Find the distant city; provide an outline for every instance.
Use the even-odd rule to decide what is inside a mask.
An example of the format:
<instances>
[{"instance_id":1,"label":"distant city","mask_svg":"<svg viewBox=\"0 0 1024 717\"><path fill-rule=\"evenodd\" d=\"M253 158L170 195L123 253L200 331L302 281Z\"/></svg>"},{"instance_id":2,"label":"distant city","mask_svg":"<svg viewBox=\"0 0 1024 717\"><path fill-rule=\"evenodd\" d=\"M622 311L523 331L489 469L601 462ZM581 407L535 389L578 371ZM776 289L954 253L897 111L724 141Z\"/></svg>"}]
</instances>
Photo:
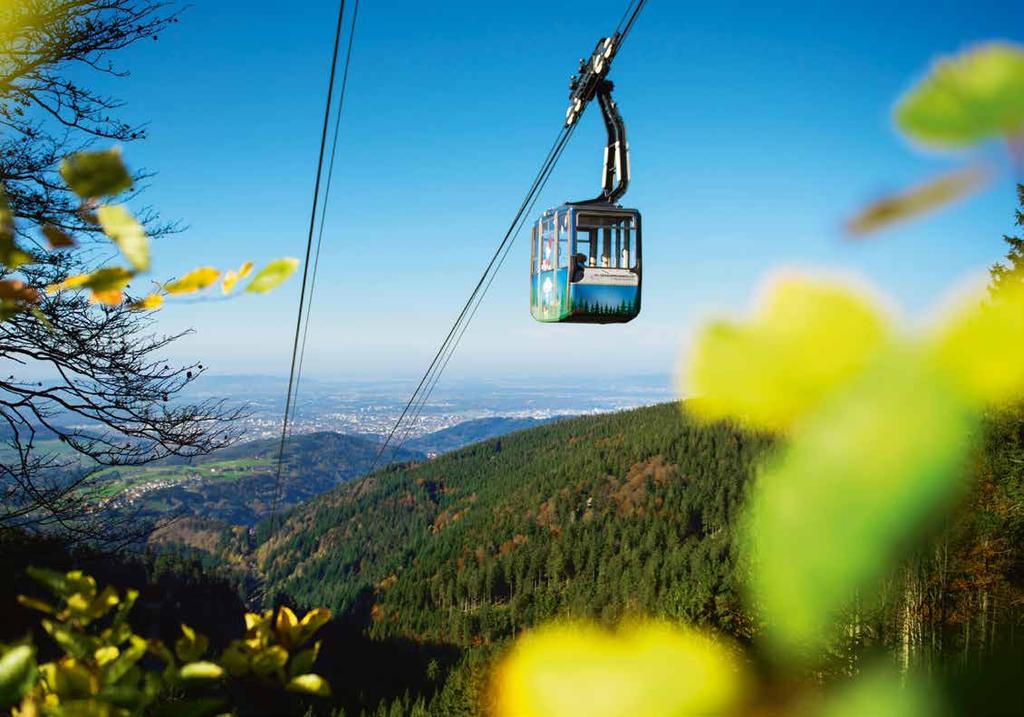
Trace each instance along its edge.
<instances>
[{"instance_id":1,"label":"distant city","mask_svg":"<svg viewBox=\"0 0 1024 717\"><path fill-rule=\"evenodd\" d=\"M584 415L621 410L673 400L676 396L668 376L605 377L581 375L577 380L516 378L489 381L479 380L454 381L437 387L415 421L409 424L409 437L414 438L476 419L495 417L546 419L557 416ZM325 381L305 378L300 382L293 433L327 431L371 437L386 436L403 410L415 383L399 381ZM223 398L246 407L249 415L243 419L244 441L279 436L287 386L286 378L267 376L212 376L204 376L191 387L188 398Z\"/></svg>"}]
</instances>

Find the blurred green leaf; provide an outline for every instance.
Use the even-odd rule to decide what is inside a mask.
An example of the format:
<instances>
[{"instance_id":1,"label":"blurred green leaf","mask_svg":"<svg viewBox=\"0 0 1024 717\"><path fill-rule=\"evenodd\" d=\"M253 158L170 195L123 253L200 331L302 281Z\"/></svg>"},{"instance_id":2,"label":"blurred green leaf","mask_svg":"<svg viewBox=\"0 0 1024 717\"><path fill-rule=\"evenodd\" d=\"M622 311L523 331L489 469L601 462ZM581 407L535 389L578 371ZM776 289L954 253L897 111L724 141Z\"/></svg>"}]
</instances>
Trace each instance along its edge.
<instances>
[{"instance_id":1,"label":"blurred green leaf","mask_svg":"<svg viewBox=\"0 0 1024 717\"><path fill-rule=\"evenodd\" d=\"M1011 137L1024 131L1024 48L1010 43L989 43L938 61L927 76L898 102L894 112L897 126L910 138L924 145L941 148L962 148L995 137Z\"/></svg>"},{"instance_id":2,"label":"blurred green leaf","mask_svg":"<svg viewBox=\"0 0 1024 717\"><path fill-rule=\"evenodd\" d=\"M245 290L252 293L265 293L271 291L289 278L295 271L299 262L294 258L281 258L271 262L257 273L247 286Z\"/></svg>"},{"instance_id":3,"label":"blurred green leaf","mask_svg":"<svg viewBox=\"0 0 1024 717\"><path fill-rule=\"evenodd\" d=\"M853 236L862 236L884 228L894 223L911 219L941 207L978 190L991 180L991 174L980 167L967 167L949 173L898 194L887 196L868 205L847 222L847 231Z\"/></svg>"},{"instance_id":4,"label":"blurred green leaf","mask_svg":"<svg viewBox=\"0 0 1024 717\"><path fill-rule=\"evenodd\" d=\"M67 579L65 574L49 569L30 566L26 570L27 574L34 580L48 589L56 596L63 597L67 596L70 592Z\"/></svg>"},{"instance_id":5,"label":"blurred green leaf","mask_svg":"<svg viewBox=\"0 0 1024 717\"><path fill-rule=\"evenodd\" d=\"M0 708L7 708L17 704L23 696L34 684L38 674L34 649L28 645L20 645L12 648L0 655Z\"/></svg>"},{"instance_id":6,"label":"blurred green leaf","mask_svg":"<svg viewBox=\"0 0 1024 717\"><path fill-rule=\"evenodd\" d=\"M311 672L318 657L321 645L318 640L313 646L294 655L291 660L289 667L289 672L292 677Z\"/></svg>"},{"instance_id":7,"label":"blurred green leaf","mask_svg":"<svg viewBox=\"0 0 1024 717\"><path fill-rule=\"evenodd\" d=\"M99 222L103 230L119 248L122 253L135 270L141 272L148 271L150 267L150 245L149 240L143 228L130 212L120 205L101 206L96 213Z\"/></svg>"},{"instance_id":8,"label":"blurred green leaf","mask_svg":"<svg viewBox=\"0 0 1024 717\"><path fill-rule=\"evenodd\" d=\"M187 625L182 624L181 629L183 634L175 643L175 652L179 660L186 662L192 662L204 655L208 648L209 644L208 638L204 635L198 633Z\"/></svg>"},{"instance_id":9,"label":"blurred green leaf","mask_svg":"<svg viewBox=\"0 0 1024 717\"><path fill-rule=\"evenodd\" d=\"M132 634L129 646L120 652L119 656L108 665L105 672L106 681L111 684L116 683L124 677L148 651L148 641Z\"/></svg>"},{"instance_id":10,"label":"blurred green leaf","mask_svg":"<svg viewBox=\"0 0 1024 717\"><path fill-rule=\"evenodd\" d=\"M120 149L114 148L109 150L92 152L81 152L68 156L61 164L60 173L69 188L82 199L94 199L116 195L132 187L132 179L123 163Z\"/></svg>"},{"instance_id":11,"label":"blurred green leaf","mask_svg":"<svg viewBox=\"0 0 1024 717\"><path fill-rule=\"evenodd\" d=\"M812 656L834 637L835 622L857 591L870 592L889 572L906 549L959 492L963 480L961 470L970 449L970 436L978 420L941 373L915 352L893 352L877 361L856 381L796 426L789 443L755 481L745 532L752 571L751 588L755 604L764 611L769 642L790 659Z\"/></svg>"},{"instance_id":12,"label":"blurred green leaf","mask_svg":"<svg viewBox=\"0 0 1024 717\"><path fill-rule=\"evenodd\" d=\"M84 633L77 632L66 624L49 620L42 620L41 623L44 629L65 652L70 656L80 660L86 658L93 653L96 648L95 640Z\"/></svg>"},{"instance_id":13,"label":"blurred green leaf","mask_svg":"<svg viewBox=\"0 0 1024 717\"><path fill-rule=\"evenodd\" d=\"M936 717L944 712L927 689L912 679L902 684L890 665L877 665L857 676L851 683L827 697L825 703L816 717L864 717L868 715L875 717Z\"/></svg>"}]
</instances>

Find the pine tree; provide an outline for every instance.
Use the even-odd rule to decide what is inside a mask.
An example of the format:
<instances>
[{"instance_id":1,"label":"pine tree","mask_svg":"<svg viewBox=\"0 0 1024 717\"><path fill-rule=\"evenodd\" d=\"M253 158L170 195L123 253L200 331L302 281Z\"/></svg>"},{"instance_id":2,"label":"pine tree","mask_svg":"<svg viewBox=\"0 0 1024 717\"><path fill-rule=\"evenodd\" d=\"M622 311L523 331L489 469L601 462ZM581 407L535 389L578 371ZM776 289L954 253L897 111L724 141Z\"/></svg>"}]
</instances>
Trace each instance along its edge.
<instances>
[{"instance_id":1,"label":"pine tree","mask_svg":"<svg viewBox=\"0 0 1024 717\"><path fill-rule=\"evenodd\" d=\"M1024 281L1024 239L1013 236L1004 236L1004 241L1010 246L1005 260L994 265L990 269L990 292L996 293L1014 283ZM1024 184L1018 184L1017 190L1020 207L1016 212L1016 225L1024 228Z\"/></svg>"}]
</instances>

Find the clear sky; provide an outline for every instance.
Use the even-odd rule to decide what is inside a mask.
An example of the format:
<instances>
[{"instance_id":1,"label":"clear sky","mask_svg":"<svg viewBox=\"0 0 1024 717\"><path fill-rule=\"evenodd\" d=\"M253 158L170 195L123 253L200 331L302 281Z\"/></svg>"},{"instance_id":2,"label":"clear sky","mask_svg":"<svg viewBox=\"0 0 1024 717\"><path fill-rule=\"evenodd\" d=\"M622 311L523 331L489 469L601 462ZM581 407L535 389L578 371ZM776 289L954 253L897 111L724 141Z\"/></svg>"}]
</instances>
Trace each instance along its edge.
<instances>
[{"instance_id":1,"label":"clear sky","mask_svg":"<svg viewBox=\"0 0 1024 717\"><path fill-rule=\"evenodd\" d=\"M863 2L696 3L650 0L611 74L632 147L633 183L624 203L642 209L645 229L643 313L628 326L556 326L533 323L528 310L528 243L522 236L449 369L454 376L508 374L582 375L671 371L688 337L708 316L745 310L760 279L777 266L838 269L864 276L915 317L942 299L951 286L1002 256L1001 234L1012 231L1013 185L1009 178L984 194L929 219L855 244L842 239L842 219L864 201L954 166L958 158L917 153L897 136L889 117L893 102L935 57L987 39L1024 40L1024 3L1014 0ZM307 373L317 377L408 376L423 370L507 226L564 116L568 79L578 59L616 25L626 0L525 0L506 2L363 0L307 354ZM149 123L150 139L125 148L129 163L158 171L145 201L189 225L188 231L158 244L156 272L165 277L202 263L222 266L303 253L336 5L333 0L280 3L197 0L158 42L141 44L119 55L133 76L108 85L125 103L124 116ZM218 304L171 305L160 314L163 329L194 327L198 333L177 345L175 358L200 358L218 373L287 373L298 290L295 280L274 294ZM604 130L594 107L587 114L537 207L593 196L597 191Z\"/></svg>"}]
</instances>

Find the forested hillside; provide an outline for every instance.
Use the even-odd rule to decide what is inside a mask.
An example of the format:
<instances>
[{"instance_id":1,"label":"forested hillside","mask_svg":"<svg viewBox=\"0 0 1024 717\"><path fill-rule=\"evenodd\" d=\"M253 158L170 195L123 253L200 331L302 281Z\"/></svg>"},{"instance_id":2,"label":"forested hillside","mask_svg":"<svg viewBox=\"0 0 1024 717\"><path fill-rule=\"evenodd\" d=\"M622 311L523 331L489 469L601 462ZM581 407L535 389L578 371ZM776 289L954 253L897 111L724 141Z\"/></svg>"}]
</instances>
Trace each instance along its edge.
<instances>
[{"instance_id":1,"label":"forested hillside","mask_svg":"<svg viewBox=\"0 0 1024 717\"><path fill-rule=\"evenodd\" d=\"M292 511L276 533L261 525L256 557L269 596L335 609L350 630L365 632L377 646L367 654L388 654L388 646L421 645L417 669L439 654L444 668L463 660L447 677L431 683L421 674L391 674L408 689L439 689L434 706L438 714L456 713L472 691L476 665L517 632L556 616L593 617L609 623L629 614L657 615L716 627L744 641L757 631L756 620L740 606L742 571L737 568L734 546L735 521L755 465L769 447L769 439L725 425L699 426L674 404L570 420L488 441L420 465L388 470L325 495ZM893 577L883 601L859 614L854 643L838 647L841 661L860 650L885 646L918 663L955 653L973 664L998 647L995 625L1020 621L1022 518L1007 508L1020 502L1024 425L1015 412L992 418L989 439L976 464L982 484L974 499L949 526L939 547L922 555ZM358 677L363 690L373 693L373 671Z\"/></svg>"},{"instance_id":2,"label":"forested hillside","mask_svg":"<svg viewBox=\"0 0 1024 717\"><path fill-rule=\"evenodd\" d=\"M289 515L284 527L258 548L270 591L283 591L302 604L323 604L341 612L370 609L374 633L469 645L498 640L560 612L613 619L631 611L705 621L715 618L728 624L736 614L731 547L732 521L755 459L767 443L727 427L698 427L684 418L677 405L664 405L593 418L576 419L486 442L407 470L392 470L309 503Z\"/></svg>"}]
</instances>

